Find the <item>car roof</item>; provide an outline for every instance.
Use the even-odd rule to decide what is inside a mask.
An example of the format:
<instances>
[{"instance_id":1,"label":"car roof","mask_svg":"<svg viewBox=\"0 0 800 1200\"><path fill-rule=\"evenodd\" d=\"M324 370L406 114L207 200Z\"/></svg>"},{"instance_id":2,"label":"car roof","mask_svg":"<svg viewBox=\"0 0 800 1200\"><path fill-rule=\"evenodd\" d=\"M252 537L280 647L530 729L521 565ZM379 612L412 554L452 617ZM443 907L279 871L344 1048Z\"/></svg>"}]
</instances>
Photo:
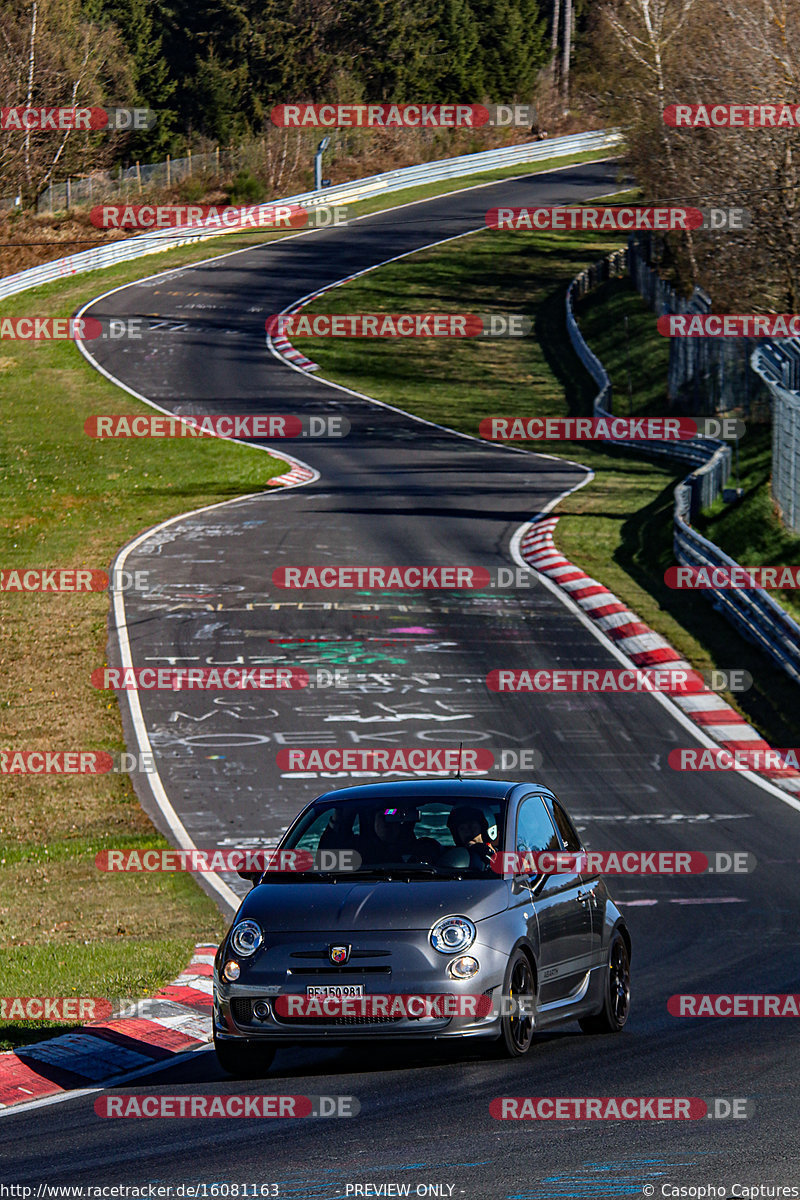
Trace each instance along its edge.
<instances>
[{"instance_id":1,"label":"car roof","mask_svg":"<svg viewBox=\"0 0 800 1200\"><path fill-rule=\"evenodd\" d=\"M516 788L524 787L549 793L549 789L534 783L523 783L505 780L468 778L464 779L453 777L445 779L398 781L359 785L330 791L317 797L314 803L335 799L339 801L388 800L395 798L434 799L438 797L450 799L503 799Z\"/></svg>"}]
</instances>

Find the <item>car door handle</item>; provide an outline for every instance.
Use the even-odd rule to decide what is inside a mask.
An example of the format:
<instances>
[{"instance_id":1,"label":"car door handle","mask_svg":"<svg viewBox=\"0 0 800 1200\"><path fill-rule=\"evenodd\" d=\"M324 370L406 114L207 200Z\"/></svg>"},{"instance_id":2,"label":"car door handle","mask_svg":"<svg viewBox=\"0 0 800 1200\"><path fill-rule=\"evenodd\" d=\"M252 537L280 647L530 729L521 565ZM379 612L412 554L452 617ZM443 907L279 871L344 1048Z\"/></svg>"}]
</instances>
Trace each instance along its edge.
<instances>
[{"instance_id":1,"label":"car door handle","mask_svg":"<svg viewBox=\"0 0 800 1200\"><path fill-rule=\"evenodd\" d=\"M590 889L586 891L578 890L577 897L578 902L584 904L594 900L594 889Z\"/></svg>"}]
</instances>

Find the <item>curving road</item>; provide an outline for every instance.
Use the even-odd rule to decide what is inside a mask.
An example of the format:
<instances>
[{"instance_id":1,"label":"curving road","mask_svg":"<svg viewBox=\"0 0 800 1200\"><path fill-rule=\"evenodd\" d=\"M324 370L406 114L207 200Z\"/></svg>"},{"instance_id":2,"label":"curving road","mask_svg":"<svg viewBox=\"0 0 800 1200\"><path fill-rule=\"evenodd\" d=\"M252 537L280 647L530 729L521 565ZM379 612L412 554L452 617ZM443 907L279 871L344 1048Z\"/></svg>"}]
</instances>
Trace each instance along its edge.
<instances>
[{"instance_id":1,"label":"curving road","mask_svg":"<svg viewBox=\"0 0 800 1200\"><path fill-rule=\"evenodd\" d=\"M127 555L126 568L149 571L150 591L126 598L125 615L134 665L292 664L351 671L350 687L289 693L139 693L164 792L189 836L199 846L272 842L306 800L331 785L331 779L285 777L274 761L281 746L482 744L494 750L531 748L542 754L541 778L564 799L592 848L748 850L759 860L752 876L611 880L634 934L634 1012L623 1036L588 1039L573 1028L541 1038L526 1060L503 1064L469 1050L280 1051L268 1079L243 1085L225 1079L206 1050L134 1086L144 1091L351 1094L362 1104L357 1120L256 1125L252 1122L111 1122L94 1117L91 1096L7 1116L0 1123L0 1163L7 1182L103 1183L279 1182L283 1197L344 1197L357 1184L445 1184L441 1196L532 1199L672 1194L665 1185L800 1184L796 1143L796 1027L791 1020L676 1020L665 1005L673 992L790 992L796 989L800 816L767 788L715 773L682 777L665 765L670 748L693 741L674 708L649 696L497 696L482 682L492 667L618 666L618 659L568 605L540 584L484 594L306 594L283 591L270 583L274 567L305 563L469 563L494 568L512 563L510 542L518 526L586 478L580 466L486 445L437 429L285 366L264 351L263 321L301 297L375 263L481 227L489 206L575 202L613 190L616 166L605 162L488 185L359 220L345 229L321 231L153 277L103 297L89 310L95 317L146 316L161 323L142 343L100 345L98 364L135 392L171 411L339 413L352 423L348 439L287 447L320 473L312 485L248 498L180 519L140 541ZM487 1111L492 1096L525 1095L749 1096L757 1111L747 1122L496 1122ZM153 787L140 780L141 800L165 829Z\"/></svg>"}]
</instances>

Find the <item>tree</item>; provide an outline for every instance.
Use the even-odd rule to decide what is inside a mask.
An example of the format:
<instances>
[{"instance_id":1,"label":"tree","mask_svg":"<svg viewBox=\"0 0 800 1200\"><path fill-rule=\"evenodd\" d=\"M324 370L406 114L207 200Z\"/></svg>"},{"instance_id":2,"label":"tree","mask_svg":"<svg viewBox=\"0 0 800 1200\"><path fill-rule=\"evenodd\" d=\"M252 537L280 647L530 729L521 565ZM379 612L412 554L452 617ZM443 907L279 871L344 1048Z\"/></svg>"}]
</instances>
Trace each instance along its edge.
<instances>
[{"instance_id":1,"label":"tree","mask_svg":"<svg viewBox=\"0 0 800 1200\"><path fill-rule=\"evenodd\" d=\"M132 94L130 61L115 29L89 20L77 0L10 0L1 34L4 53L0 58L0 79L5 107L104 107L110 103L129 104ZM115 135L102 131L69 130L6 132L0 141L0 183L4 192L20 193L24 205L31 205L58 171L61 178L94 170L113 160Z\"/></svg>"},{"instance_id":2,"label":"tree","mask_svg":"<svg viewBox=\"0 0 800 1200\"><path fill-rule=\"evenodd\" d=\"M499 103L531 100L541 70L548 61L546 34L546 23L542 17L536 0L473 0L473 6L481 33L481 57L487 98Z\"/></svg>"},{"instance_id":3,"label":"tree","mask_svg":"<svg viewBox=\"0 0 800 1200\"><path fill-rule=\"evenodd\" d=\"M487 95L481 50L481 32L475 15L468 0L443 0L441 11L436 25L437 61L436 91L444 103L460 101L473 102L482 100Z\"/></svg>"},{"instance_id":4,"label":"tree","mask_svg":"<svg viewBox=\"0 0 800 1200\"><path fill-rule=\"evenodd\" d=\"M134 92L132 99L134 106L149 108L157 113L157 123L152 130L134 133L126 145L127 152L136 157L157 156L167 153L171 148L174 137L176 114L169 102L178 84L169 75L169 68L163 53L163 14L155 0L92 0L98 6L98 20L104 17L115 25L130 57L131 73Z\"/></svg>"}]
</instances>

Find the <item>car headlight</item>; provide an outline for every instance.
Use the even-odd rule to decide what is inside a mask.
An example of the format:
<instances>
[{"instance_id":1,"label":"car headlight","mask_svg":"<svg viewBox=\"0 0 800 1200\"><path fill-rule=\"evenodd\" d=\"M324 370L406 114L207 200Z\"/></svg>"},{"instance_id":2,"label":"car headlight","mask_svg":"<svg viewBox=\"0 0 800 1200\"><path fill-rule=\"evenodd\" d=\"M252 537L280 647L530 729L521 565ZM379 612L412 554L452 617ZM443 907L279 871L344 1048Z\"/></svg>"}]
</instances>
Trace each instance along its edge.
<instances>
[{"instance_id":1,"label":"car headlight","mask_svg":"<svg viewBox=\"0 0 800 1200\"><path fill-rule=\"evenodd\" d=\"M234 927L231 937L231 945L237 954L244 957L250 956L256 951L263 941L262 929L253 920L245 920L240 922Z\"/></svg>"},{"instance_id":2,"label":"car headlight","mask_svg":"<svg viewBox=\"0 0 800 1200\"><path fill-rule=\"evenodd\" d=\"M432 928L429 935L430 942L434 949L443 954L455 954L462 953L468 949L474 941L476 936L476 927L468 918L461 916L448 916L437 922Z\"/></svg>"},{"instance_id":3,"label":"car headlight","mask_svg":"<svg viewBox=\"0 0 800 1200\"><path fill-rule=\"evenodd\" d=\"M446 968L446 973L449 978L455 980L465 980L471 978L478 973L480 966L478 960L471 956L464 955L451 961Z\"/></svg>"}]
</instances>

